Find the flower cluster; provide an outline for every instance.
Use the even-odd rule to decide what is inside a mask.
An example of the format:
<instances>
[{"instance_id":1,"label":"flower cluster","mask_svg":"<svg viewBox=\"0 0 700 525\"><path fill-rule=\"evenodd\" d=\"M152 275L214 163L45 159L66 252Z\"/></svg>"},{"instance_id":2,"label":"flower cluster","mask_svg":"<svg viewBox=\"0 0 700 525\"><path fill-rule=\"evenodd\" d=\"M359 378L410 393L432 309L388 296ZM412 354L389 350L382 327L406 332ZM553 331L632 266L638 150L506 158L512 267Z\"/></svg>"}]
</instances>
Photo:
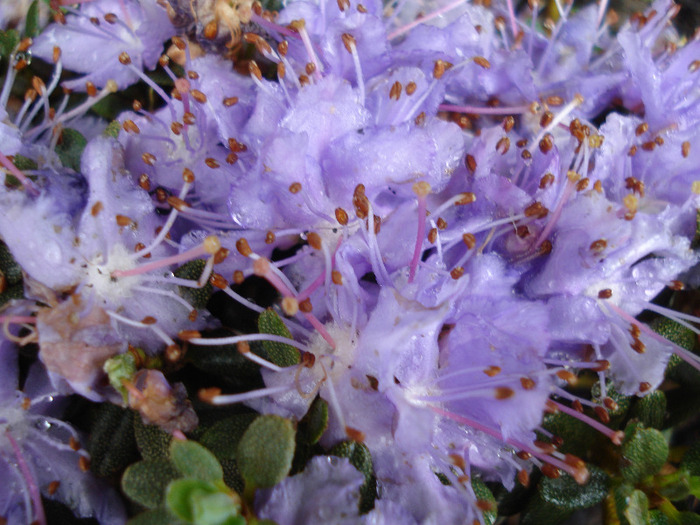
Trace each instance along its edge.
<instances>
[{"instance_id":1,"label":"flower cluster","mask_svg":"<svg viewBox=\"0 0 700 525\"><path fill-rule=\"evenodd\" d=\"M103 500L90 503L73 495L90 483L84 476L63 492L38 475L43 464L62 465L69 425L16 404L41 386L42 400L76 393L92 401L122 403L180 439L197 427L197 417L181 383L171 385L163 374L185 358L186 349L231 345L261 368L262 384L227 394L208 388L200 396L214 406L240 402L259 412L300 422L318 397L329 405L329 422L319 444L326 450L347 439L364 444L371 454L377 489L375 507L361 515L355 499L364 479L349 463L315 456L303 471L255 498L254 513L281 523L483 523L488 506L471 482L474 475L510 487L527 481L533 466L552 478L565 472L582 484L590 477L584 461L541 439L543 414L563 411L620 445L623 436L605 425L616 404L607 390L641 398L658 388L673 353L700 370L698 359L636 319L645 310L693 328L694 318L653 302L665 288L678 289L699 258L692 246L700 197L700 98L698 40L682 41L669 24L679 9L669 0L662 0L612 32L605 1L585 7L554 1L543 32L537 0L516 15L511 1L441 3L430 13L418 2L381 3L377 0L293 1L274 13L256 3L95 0L73 8L57 3L54 22L33 39L18 40L6 56L8 69L0 98L0 158L6 178L0 189L0 238L21 270L22 293L3 314L2 373L6 382L0 391L3 459L19 482L0 490L12 493L0 515L15 524L31 518L45 523L39 493L66 501L77 513L116 523L123 517ZM241 332L221 337L222 319L207 301L214 290L257 314L266 309L239 291L256 277L279 294L273 306L289 335ZM108 126L86 113L137 81L158 101L150 109L137 100ZM18 395L17 344L36 345L40 364ZM35 75L20 100L15 86L34 56L54 66L48 85ZM581 399L565 388L586 371L599 379L599 397ZM253 348L261 341L293 349L287 361ZM60 437L27 429L37 420L60 429ZM75 136L83 140L77 159L70 156ZM55 448L35 451L38 438ZM63 81L63 68L80 74Z\"/></svg>"}]
</instances>

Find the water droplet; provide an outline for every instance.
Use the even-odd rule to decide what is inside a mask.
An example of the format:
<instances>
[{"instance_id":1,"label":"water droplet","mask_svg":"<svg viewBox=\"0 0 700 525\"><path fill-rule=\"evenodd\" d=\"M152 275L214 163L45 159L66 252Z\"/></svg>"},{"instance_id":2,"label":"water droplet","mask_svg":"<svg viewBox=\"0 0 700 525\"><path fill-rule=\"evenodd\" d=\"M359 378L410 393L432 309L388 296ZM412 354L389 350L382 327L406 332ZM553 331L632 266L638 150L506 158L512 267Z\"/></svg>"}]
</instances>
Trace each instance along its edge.
<instances>
[{"instance_id":1,"label":"water droplet","mask_svg":"<svg viewBox=\"0 0 700 525\"><path fill-rule=\"evenodd\" d=\"M35 427L40 430L44 431L48 431L52 426L52 424L48 421L44 419L40 419L35 422Z\"/></svg>"},{"instance_id":2,"label":"water droplet","mask_svg":"<svg viewBox=\"0 0 700 525\"><path fill-rule=\"evenodd\" d=\"M27 65L30 65L32 61L32 54L31 50L28 50L24 52L17 52L15 55L14 59L14 63L15 65L19 63L21 61L25 61Z\"/></svg>"},{"instance_id":3,"label":"water droplet","mask_svg":"<svg viewBox=\"0 0 700 525\"><path fill-rule=\"evenodd\" d=\"M338 457L334 456L328 456L327 460L328 462L331 466L334 466L338 465L339 459Z\"/></svg>"}]
</instances>

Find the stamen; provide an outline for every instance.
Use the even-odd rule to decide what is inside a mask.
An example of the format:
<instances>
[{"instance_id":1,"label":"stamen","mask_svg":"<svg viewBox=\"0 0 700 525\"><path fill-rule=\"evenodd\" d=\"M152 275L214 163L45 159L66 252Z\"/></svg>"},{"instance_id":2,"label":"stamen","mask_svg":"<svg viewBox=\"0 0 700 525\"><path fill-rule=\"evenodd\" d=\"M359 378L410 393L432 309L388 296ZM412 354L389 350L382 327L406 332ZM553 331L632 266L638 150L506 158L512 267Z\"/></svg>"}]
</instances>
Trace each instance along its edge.
<instances>
[{"instance_id":1,"label":"stamen","mask_svg":"<svg viewBox=\"0 0 700 525\"><path fill-rule=\"evenodd\" d=\"M399 36L411 30L415 27L436 18L466 2L466 0L454 0L454 1L442 7L427 15L418 18L414 21L396 29L387 35L387 39L390 41Z\"/></svg>"},{"instance_id":2,"label":"stamen","mask_svg":"<svg viewBox=\"0 0 700 525\"><path fill-rule=\"evenodd\" d=\"M597 421L583 414L560 403L554 401L550 401L558 410L587 424L591 427L607 437L616 445L621 445L624 438L624 432L620 431L615 431L609 428Z\"/></svg>"},{"instance_id":3,"label":"stamen","mask_svg":"<svg viewBox=\"0 0 700 525\"><path fill-rule=\"evenodd\" d=\"M208 236L201 244L182 253L156 261L151 262L128 270L117 270L112 272L112 276L117 278L122 277L126 277L145 273L174 264L182 263L202 256L206 254L213 256L217 253L220 248L220 242L216 236Z\"/></svg>"},{"instance_id":4,"label":"stamen","mask_svg":"<svg viewBox=\"0 0 700 525\"><path fill-rule=\"evenodd\" d=\"M357 51L356 40L350 33L343 33L342 38L345 48L352 56L355 69L360 97L360 104L364 106L365 100L365 88L363 75L361 65Z\"/></svg>"},{"instance_id":5,"label":"stamen","mask_svg":"<svg viewBox=\"0 0 700 525\"><path fill-rule=\"evenodd\" d=\"M0 152L0 164L5 167L8 171L18 179L22 185L28 192L34 196L38 196L39 191L31 180L25 176L23 172L16 167L4 154Z\"/></svg>"},{"instance_id":6,"label":"stamen","mask_svg":"<svg viewBox=\"0 0 700 525\"><path fill-rule=\"evenodd\" d=\"M293 390L293 387L285 385L283 386L278 386L249 391L237 394L225 395L219 395L211 396L200 391L200 398L213 405L223 405L239 403L241 402L268 396L287 392Z\"/></svg>"},{"instance_id":7,"label":"stamen","mask_svg":"<svg viewBox=\"0 0 700 525\"><path fill-rule=\"evenodd\" d=\"M427 195L430 194L431 188L427 182L419 182L414 184L412 189L418 198L418 226L417 237L413 255L410 265L408 281L410 283L414 281L418 263L420 259L422 251L422 247L425 236L427 205Z\"/></svg>"}]
</instances>

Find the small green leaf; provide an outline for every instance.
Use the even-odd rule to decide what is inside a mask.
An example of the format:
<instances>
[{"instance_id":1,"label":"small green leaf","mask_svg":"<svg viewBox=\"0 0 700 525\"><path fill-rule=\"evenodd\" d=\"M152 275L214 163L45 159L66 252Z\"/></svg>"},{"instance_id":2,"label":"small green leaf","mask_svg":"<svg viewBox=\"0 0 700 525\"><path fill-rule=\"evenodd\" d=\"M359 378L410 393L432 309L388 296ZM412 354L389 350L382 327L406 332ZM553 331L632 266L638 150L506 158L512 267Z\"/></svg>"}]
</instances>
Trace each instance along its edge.
<instances>
[{"instance_id":1,"label":"small green leaf","mask_svg":"<svg viewBox=\"0 0 700 525\"><path fill-rule=\"evenodd\" d=\"M27 12L25 20L25 33L27 37L33 38L37 36L40 30L39 23L40 23L39 16L39 9L38 0L34 0L30 5Z\"/></svg>"},{"instance_id":2,"label":"small green leaf","mask_svg":"<svg viewBox=\"0 0 700 525\"><path fill-rule=\"evenodd\" d=\"M696 514L697 513L686 511L688 512L681 512L679 516L680 518L680 525L700 525L700 515Z\"/></svg>"},{"instance_id":3,"label":"small green leaf","mask_svg":"<svg viewBox=\"0 0 700 525\"><path fill-rule=\"evenodd\" d=\"M659 510L653 510L649 512L650 518L650 525L672 525L668 518L665 514Z\"/></svg>"},{"instance_id":4,"label":"small green leaf","mask_svg":"<svg viewBox=\"0 0 700 525\"><path fill-rule=\"evenodd\" d=\"M483 481L478 478L472 478L471 484L476 497L480 504L479 508L484 509L488 506L487 510L483 510L484 521L485 525L493 525L497 517L497 503L492 493Z\"/></svg>"},{"instance_id":5,"label":"small green leaf","mask_svg":"<svg viewBox=\"0 0 700 525\"><path fill-rule=\"evenodd\" d=\"M283 367L293 366L300 362L300 353L297 348L287 344L269 341L263 341L262 343L269 360L278 366ZM258 319L258 328L260 333L270 334L292 339L292 335L277 313L270 309L268 309L261 313Z\"/></svg>"},{"instance_id":6,"label":"small green leaf","mask_svg":"<svg viewBox=\"0 0 700 525\"><path fill-rule=\"evenodd\" d=\"M373 508L377 493L376 478L374 474L371 454L368 448L364 444L354 441L343 441L335 446L330 450L329 454L341 457L348 458L351 464L364 475L365 481L360 490L360 496L359 509L362 514L368 512Z\"/></svg>"},{"instance_id":7,"label":"small green leaf","mask_svg":"<svg viewBox=\"0 0 700 525\"><path fill-rule=\"evenodd\" d=\"M249 413L234 415L219 421L206 430L200 439L200 443L213 453L219 460L230 459L235 459L237 456L237 449L239 442L247 429L250 425L258 416L259 414Z\"/></svg>"},{"instance_id":8,"label":"small green leaf","mask_svg":"<svg viewBox=\"0 0 700 525\"><path fill-rule=\"evenodd\" d=\"M108 137L117 138L121 130L121 125L119 121L113 120L108 124L106 128L103 132L104 135Z\"/></svg>"},{"instance_id":9,"label":"small green leaf","mask_svg":"<svg viewBox=\"0 0 700 525\"><path fill-rule=\"evenodd\" d=\"M20 36L17 30L13 29L9 29L5 31L0 31L0 52L3 57L9 57L16 48L20 41Z\"/></svg>"},{"instance_id":10,"label":"small green leaf","mask_svg":"<svg viewBox=\"0 0 700 525\"><path fill-rule=\"evenodd\" d=\"M669 451L668 444L662 434L657 429L645 428L641 423L629 423L625 431L625 439L622 445L621 473L625 480L634 483L640 482L647 477L656 474L666 461Z\"/></svg>"},{"instance_id":11,"label":"small green leaf","mask_svg":"<svg viewBox=\"0 0 700 525\"><path fill-rule=\"evenodd\" d=\"M680 469L672 473L661 476L657 476L654 481L656 492L660 495L672 501L677 501L685 499L690 493L690 476L684 469Z\"/></svg>"},{"instance_id":12,"label":"small green leaf","mask_svg":"<svg viewBox=\"0 0 700 525\"><path fill-rule=\"evenodd\" d=\"M22 155L16 154L13 158L13 163L18 169L23 171L28 170L34 170L38 169L38 165L33 159L26 157Z\"/></svg>"},{"instance_id":13,"label":"small green leaf","mask_svg":"<svg viewBox=\"0 0 700 525\"><path fill-rule=\"evenodd\" d=\"M58 156L64 166L78 172L80 171L80 160L87 141L81 133L71 128L64 128L61 133L59 141L55 149Z\"/></svg>"},{"instance_id":14,"label":"small green leaf","mask_svg":"<svg viewBox=\"0 0 700 525\"><path fill-rule=\"evenodd\" d=\"M696 441L684 454L680 464L680 467L688 472L692 476L700 476L700 441Z\"/></svg>"},{"instance_id":15,"label":"small green leaf","mask_svg":"<svg viewBox=\"0 0 700 525\"><path fill-rule=\"evenodd\" d=\"M126 525L180 525L186 523L176 518L164 508L159 508L157 509L149 510L138 515L128 521Z\"/></svg>"},{"instance_id":16,"label":"small green leaf","mask_svg":"<svg viewBox=\"0 0 700 525\"><path fill-rule=\"evenodd\" d=\"M89 442L87 447L91 457L91 470L100 477L109 477L119 473L139 457L134 436L133 423L133 412L119 407L110 403L103 403L96 409L96 417L91 429Z\"/></svg>"},{"instance_id":17,"label":"small green leaf","mask_svg":"<svg viewBox=\"0 0 700 525\"><path fill-rule=\"evenodd\" d=\"M22 283L22 269L16 261L5 243L0 240L0 271L4 276L6 284L11 286Z\"/></svg>"},{"instance_id":18,"label":"small green leaf","mask_svg":"<svg viewBox=\"0 0 700 525\"><path fill-rule=\"evenodd\" d=\"M264 415L257 418L247 429L238 445L237 461L239 469L247 484L251 484L255 488L265 488L273 486L285 478L291 467L295 446L295 431L291 421L275 415Z\"/></svg>"},{"instance_id":19,"label":"small green leaf","mask_svg":"<svg viewBox=\"0 0 700 525\"><path fill-rule=\"evenodd\" d=\"M631 416L638 419L644 426L658 429L662 428L666 415L667 400L665 394L661 391L655 391L637 400L632 409Z\"/></svg>"},{"instance_id":20,"label":"small green leaf","mask_svg":"<svg viewBox=\"0 0 700 525\"><path fill-rule=\"evenodd\" d=\"M621 525L650 525L649 502L644 492L634 489L631 485L624 484L617 487L614 491L614 497L617 514Z\"/></svg>"},{"instance_id":21,"label":"small green leaf","mask_svg":"<svg viewBox=\"0 0 700 525\"><path fill-rule=\"evenodd\" d=\"M167 458L169 454L169 447L172 437L169 433L164 431L156 425L148 425L144 423L140 417L134 417L134 432L138 449L144 459L150 459Z\"/></svg>"},{"instance_id":22,"label":"small green leaf","mask_svg":"<svg viewBox=\"0 0 700 525\"><path fill-rule=\"evenodd\" d=\"M193 478L199 480L215 482L223 479L223 471L221 466L215 456L208 450L198 443L191 441L172 440L170 447L170 458L177 469L184 477Z\"/></svg>"},{"instance_id":23,"label":"small green leaf","mask_svg":"<svg viewBox=\"0 0 700 525\"><path fill-rule=\"evenodd\" d=\"M165 490L170 482L178 477L179 473L172 463L164 458L154 460L145 460L133 464L125 471L121 481L122 489L129 498L147 508L154 509L161 505L164 500Z\"/></svg>"},{"instance_id":24,"label":"small green leaf","mask_svg":"<svg viewBox=\"0 0 700 525\"><path fill-rule=\"evenodd\" d=\"M219 490L212 484L203 480L193 479L177 479L168 485L165 495L165 499L167 507L175 516L189 523L194 523L195 513L194 506L197 500L219 492Z\"/></svg>"},{"instance_id":25,"label":"small green leaf","mask_svg":"<svg viewBox=\"0 0 700 525\"><path fill-rule=\"evenodd\" d=\"M245 525L245 519L240 514L240 503L228 494L220 492L195 499L193 502L193 512L194 522L198 525Z\"/></svg>"},{"instance_id":26,"label":"small green leaf","mask_svg":"<svg viewBox=\"0 0 700 525\"><path fill-rule=\"evenodd\" d=\"M307 413L302 419L299 424L299 428L298 433L303 440L309 444L316 444L320 439L328 426L328 404L321 397L317 397L311 405Z\"/></svg>"},{"instance_id":27,"label":"small green leaf","mask_svg":"<svg viewBox=\"0 0 700 525\"><path fill-rule=\"evenodd\" d=\"M121 393L125 404L128 400L128 392L121 380L130 380L136 372L136 366L134 357L131 353L127 352L126 353L117 355L104 362L103 370L107 375L111 386L116 390Z\"/></svg>"},{"instance_id":28,"label":"small green leaf","mask_svg":"<svg viewBox=\"0 0 700 525\"><path fill-rule=\"evenodd\" d=\"M559 478L553 479L545 477L541 480L538 489L543 500L565 510L576 510L591 507L603 501L607 495L609 488L609 478L603 470L594 465L587 465L591 477L586 484L580 485L568 474L562 474Z\"/></svg>"},{"instance_id":29,"label":"small green leaf","mask_svg":"<svg viewBox=\"0 0 700 525\"><path fill-rule=\"evenodd\" d=\"M196 309L201 309L205 308L213 292L213 286L207 281L202 288L195 288L178 286L179 294ZM199 280L207 262L203 259L195 259L184 264L176 269L173 273L176 277L195 281Z\"/></svg>"}]
</instances>

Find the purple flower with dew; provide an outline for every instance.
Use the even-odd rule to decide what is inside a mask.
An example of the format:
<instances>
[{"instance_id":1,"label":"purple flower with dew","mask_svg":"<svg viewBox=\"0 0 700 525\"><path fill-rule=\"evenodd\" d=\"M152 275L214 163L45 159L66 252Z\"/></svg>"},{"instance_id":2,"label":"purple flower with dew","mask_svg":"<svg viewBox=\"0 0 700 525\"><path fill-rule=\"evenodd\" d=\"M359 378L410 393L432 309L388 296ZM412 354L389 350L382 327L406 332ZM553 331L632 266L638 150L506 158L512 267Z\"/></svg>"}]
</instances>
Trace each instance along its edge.
<instances>
[{"instance_id":1,"label":"purple flower with dew","mask_svg":"<svg viewBox=\"0 0 700 525\"><path fill-rule=\"evenodd\" d=\"M59 2L68 13L61 22L51 24L35 40L32 50L35 55L50 62L55 55L56 47L60 50L64 66L73 71L85 74L81 78L64 82L65 88L81 91L104 87L112 80L122 89L137 81L141 76L143 68L154 69L160 57L163 43L176 33L170 21L166 10L155 0L143 2L132 0L95 0L83 3L78 8L66 7L71 2ZM125 67L121 65L128 60L130 64Z\"/></svg>"},{"instance_id":2,"label":"purple flower with dew","mask_svg":"<svg viewBox=\"0 0 700 525\"><path fill-rule=\"evenodd\" d=\"M80 436L71 426L60 419L64 404L53 389L40 365L35 365L30 371L24 391L18 391L17 349L12 340L3 337L0 343L0 372L3 378L0 396L0 471L5 482L0 493L0 517L9 525L18 525L31 522L45 525L47 521L42 504L41 497L54 499L68 505L78 517L95 517L99 523L116 525L124 522L126 514L118 495L103 481L95 479L89 472L89 455L80 447ZM34 318L20 315L22 311L12 307L3 314L3 323L33 322ZM16 329L11 327L7 333L13 339L18 339Z\"/></svg>"}]
</instances>

